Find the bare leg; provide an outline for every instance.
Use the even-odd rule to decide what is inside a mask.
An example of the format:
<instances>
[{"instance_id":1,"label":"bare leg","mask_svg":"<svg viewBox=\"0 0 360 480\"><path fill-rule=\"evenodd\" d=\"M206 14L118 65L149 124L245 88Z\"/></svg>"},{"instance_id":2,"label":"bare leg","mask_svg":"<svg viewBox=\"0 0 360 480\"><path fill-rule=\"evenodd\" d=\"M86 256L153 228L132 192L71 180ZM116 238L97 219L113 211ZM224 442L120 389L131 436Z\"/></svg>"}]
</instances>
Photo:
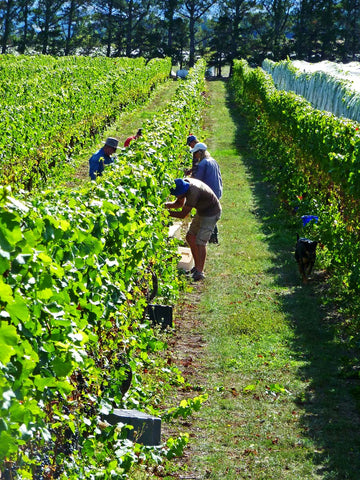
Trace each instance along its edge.
<instances>
[{"instance_id":1,"label":"bare leg","mask_svg":"<svg viewBox=\"0 0 360 480\"><path fill-rule=\"evenodd\" d=\"M206 258L206 245L197 245L198 249L198 267L196 267L197 271L202 272L203 272Z\"/></svg>"},{"instance_id":2,"label":"bare leg","mask_svg":"<svg viewBox=\"0 0 360 480\"><path fill-rule=\"evenodd\" d=\"M186 236L186 240L190 247L194 261L195 265L195 269L199 262L198 259L198 251L196 243L196 236L188 233Z\"/></svg>"},{"instance_id":3,"label":"bare leg","mask_svg":"<svg viewBox=\"0 0 360 480\"><path fill-rule=\"evenodd\" d=\"M203 272L206 258L206 245L197 245L196 242L196 236L188 233L186 236L186 240L189 245L194 259L195 265L196 270L199 272Z\"/></svg>"}]
</instances>

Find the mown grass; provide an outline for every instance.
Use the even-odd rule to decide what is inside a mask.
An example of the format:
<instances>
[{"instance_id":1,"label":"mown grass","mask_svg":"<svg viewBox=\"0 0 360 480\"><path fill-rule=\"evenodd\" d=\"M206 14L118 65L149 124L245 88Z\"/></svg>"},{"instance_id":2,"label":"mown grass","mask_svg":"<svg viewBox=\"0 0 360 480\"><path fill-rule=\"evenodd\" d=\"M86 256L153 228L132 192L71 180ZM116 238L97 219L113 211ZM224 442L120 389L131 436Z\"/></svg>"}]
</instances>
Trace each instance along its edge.
<instances>
[{"instance_id":1,"label":"mown grass","mask_svg":"<svg viewBox=\"0 0 360 480\"><path fill-rule=\"evenodd\" d=\"M209 85L210 105L206 119L207 143L213 156L220 164L224 181L223 214L219 224L220 245L209 245L206 267L207 278L204 286L200 288L200 305L193 314L202 322L194 331L206 339L207 346L199 371L209 396L208 402L195 417L191 428L192 436L186 464L178 478L211 479L355 479L359 479L360 461L358 453L360 442L359 417L351 391L357 387L356 380L344 379L341 373L342 357L347 354L345 345L336 337L333 312L321 304L321 297L327 289L321 272L316 272L310 285L301 285L294 256L296 233L288 224L286 217L280 213L272 189L261 178L261 165L253 159L247 148L246 122L231 104L226 92L226 82L213 80Z\"/></svg>"}]
</instances>

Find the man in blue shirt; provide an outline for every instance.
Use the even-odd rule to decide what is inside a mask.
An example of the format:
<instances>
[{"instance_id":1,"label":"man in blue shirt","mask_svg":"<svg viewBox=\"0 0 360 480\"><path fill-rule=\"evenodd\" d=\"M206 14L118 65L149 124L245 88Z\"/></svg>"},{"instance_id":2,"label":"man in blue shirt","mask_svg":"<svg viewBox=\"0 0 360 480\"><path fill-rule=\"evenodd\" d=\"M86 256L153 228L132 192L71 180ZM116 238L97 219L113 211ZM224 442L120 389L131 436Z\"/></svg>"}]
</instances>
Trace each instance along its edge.
<instances>
[{"instance_id":1,"label":"man in blue shirt","mask_svg":"<svg viewBox=\"0 0 360 480\"><path fill-rule=\"evenodd\" d=\"M200 180L207 184L214 192L218 199L220 199L222 195L223 188L221 175L220 168L217 162L212 158L207 150L207 146L203 143L200 142L195 144L195 146L190 151L196 159L197 166L194 172L192 172L192 178Z\"/></svg>"},{"instance_id":2,"label":"man in blue shirt","mask_svg":"<svg viewBox=\"0 0 360 480\"><path fill-rule=\"evenodd\" d=\"M192 173L191 177L200 180L209 186L213 191L218 199L220 200L223 190L222 178L219 165L210 155L205 144L198 141L190 151L193 155L193 165L197 166L192 169ZM216 224L214 231L208 243L218 243L218 229Z\"/></svg>"},{"instance_id":3,"label":"man in blue shirt","mask_svg":"<svg viewBox=\"0 0 360 480\"><path fill-rule=\"evenodd\" d=\"M104 165L112 164L115 160L110 156L115 153L118 146L118 140L112 137L108 137L105 142L104 146L89 159L89 175L92 180L96 180L97 177L102 175L102 173L104 170Z\"/></svg>"}]
</instances>

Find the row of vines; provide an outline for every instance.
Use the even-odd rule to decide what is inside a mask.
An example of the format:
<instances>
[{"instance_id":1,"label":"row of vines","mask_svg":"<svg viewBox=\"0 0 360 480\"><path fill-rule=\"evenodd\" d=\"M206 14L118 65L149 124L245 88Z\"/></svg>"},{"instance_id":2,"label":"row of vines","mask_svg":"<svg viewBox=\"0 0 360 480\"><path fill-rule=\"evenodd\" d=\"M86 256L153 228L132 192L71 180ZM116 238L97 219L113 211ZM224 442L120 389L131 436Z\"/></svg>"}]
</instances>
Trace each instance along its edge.
<instances>
[{"instance_id":1,"label":"row of vines","mask_svg":"<svg viewBox=\"0 0 360 480\"><path fill-rule=\"evenodd\" d=\"M146 307L156 279L158 300L167 305L177 298L181 284L177 272L178 258L175 241L168 238L168 215L163 206L174 178L180 174L186 148L184 138L196 124L203 101L205 65L201 60L190 72L186 81L181 82L170 105L143 128L143 136L129 149L119 154L115 163L108 166L103 177L75 191L54 189L35 194L18 192L15 196L9 187L3 186L0 191L0 464L3 478L32 479L65 479L126 478L134 465L162 462L180 452L187 441L186 433L157 446L144 446L127 439L127 429L106 424L102 418L114 408L138 409L160 417L165 421L180 415L186 416L206 398L202 395L163 410L160 399L166 390L185 383L179 369L167 361L165 337L152 328L146 316ZM132 373L131 389L126 393L123 387L130 369Z\"/></svg>"},{"instance_id":2,"label":"row of vines","mask_svg":"<svg viewBox=\"0 0 360 480\"><path fill-rule=\"evenodd\" d=\"M331 113L314 109L309 102L297 94L276 89L272 77L261 68L250 68L246 61L238 60L235 65L231 86L234 97L249 118L251 145L256 156L261 160L267 179L276 186L282 206L291 214L294 229L301 229L301 216L306 215L318 216L318 222L311 221L298 233L319 241L318 262L330 275L333 297L338 299L343 309L348 315L346 325L349 338L353 339L355 345L359 340L359 326L357 316L359 311L360 275L359 255L360 251L360 124L355 121L337 117Z\"/></svg>"},{"instance_id":3,"label":"row of vines","mask_svg":"<svg viewBox=\"0 0 360 480\"><path fill-rule=\"evenodd\" d=\"M342 79L335 75L321 70L313 72L303 72L289 60L284 60L279 62L275 62L269 59L265 59L262 66L265 71L271 74L277 89L295 92L296 94L300 95L310 102L314 108L328 111L339 117L349 118L356 121L360 121L360 92L354 88L350 75L348 81L341 70Z\"/></svg>"},{"instance_id":4,"label":"row of vines","mask_svg":"<svg viewBox=\"0 0 360 480\"><path fill-rule=\"evenodd\" d=\"M53 175L55 167L62 168L76 152L90 141L123 112L125 107L130 108L135 104L145 100L154 86L169 77L171 63L169 59L154 59L146 63L143 58L131 59L127 58L111 59L104 57L91 58L85 57L20 56L2 55L0 59L0 89L2 101L2 114L0 120L0 158L1 162L0 183L15 185L19 188L31 189L46 181L49 175Z\"/></svg>"}]
</instances>

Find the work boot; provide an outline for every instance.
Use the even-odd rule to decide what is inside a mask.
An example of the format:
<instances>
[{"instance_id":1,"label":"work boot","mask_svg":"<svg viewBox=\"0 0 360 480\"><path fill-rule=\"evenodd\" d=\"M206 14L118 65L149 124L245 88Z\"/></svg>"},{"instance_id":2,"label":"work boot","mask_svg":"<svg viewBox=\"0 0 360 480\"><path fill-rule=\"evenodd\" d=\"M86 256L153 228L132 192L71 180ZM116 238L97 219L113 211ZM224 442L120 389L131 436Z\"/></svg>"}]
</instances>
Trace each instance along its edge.
<instances>
[{"instance_id":1,"label":"work boot","mask_svg":"<svg viewBox=\"0 0 360 480\"><path fill-rule=\"evenodd\" d=\"M209 243L218 244L219 242L218 243L218 238L216 233L212 233L210 239L209 238Z\"/></svg>"},{"instance_id":2,"label":"work boot","mask_svg":"<svg viewBox=\"0 0 360 480\"><path fill-rule=\"evenodd\" d=\"M203 272L200 272L196 270L195 271L192 275L192 279L195 281L203 280L205 277L205 276Z\"/></svg>"}]
</instances>

